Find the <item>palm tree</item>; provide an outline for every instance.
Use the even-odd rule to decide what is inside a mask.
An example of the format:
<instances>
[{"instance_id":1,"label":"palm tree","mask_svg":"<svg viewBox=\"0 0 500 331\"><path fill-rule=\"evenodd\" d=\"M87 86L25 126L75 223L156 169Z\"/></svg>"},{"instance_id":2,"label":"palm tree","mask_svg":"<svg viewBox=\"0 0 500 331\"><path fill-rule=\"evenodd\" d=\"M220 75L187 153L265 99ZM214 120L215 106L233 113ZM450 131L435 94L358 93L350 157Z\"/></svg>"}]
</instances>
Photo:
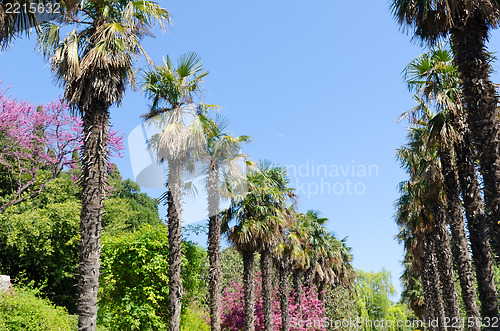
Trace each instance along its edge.
<instances>
[{"instance_id":1,"label":"palm tree","mask_svg":"<svg viewBox=\"0 0 500 331\"><path fill-rule=\"evenodd\" d=\"M62 10L68 9L70 7L74 7L74 3L70 3L70 1L59 1L37 0L30 1L26 0L5 0L0 3L0 51L8 47L9 45L15 37L23 33L29 35L30 29L34 28L36 32L40 32L40 25L39 18L37 14L38 9L32 11L29 5L37 7L39 6L45 10L45 6L50 6L52 12L52 7L56 4L63 7Z\"/></svg>"},{"instance_id":2,"label":"palm tree","mask_svg":"<svg viewBox=\"0 0 500 331\"><path fill-rule=\"evenodd\" d=\"M298 306L300 315L300 311L302 304L302 280L303 276L307 271L311 263L311 250L309 244L310 223L306 214L296 212L296 216L295 217L296 221L292 223L290 230L290 234L293 240L288 241L291 245L290 249L292 254L290 256L293 290L295 297L295 302Z\"/></svg>"},{"instance_id":3,"label":"palm tree","mask_svg":"<svg viewBox=\"0 0 500 331\"><path fill-rule=\"evenodd\" d=\"M433 295L429 286L431 281L427 277L426 272L433 274L435 266L439 273L439 279L442 289L442 297L446 316L451 319L459 319L458 300L455 285L454 272L446 224L446 218L445 205L442 193L443 179L436 150L431 149L424 143L428 140L429 134L425 124L417 123L410 128L408 145L398 150L398 157L410 175L410 181L401 188L412 193L405 194L404 199L399 205L403 212L398 214L397 222L401 225L405 223L401 216L411 215L426 229L423 233L423 247L426 251L422 260L424 261L421 276L424 283L424 288L429 296ZM416 228L410 228L410 231L416 232ZM437 301L429 298L428 302ZM460 325L455 328L460 331ZM431 305L426 308L432 309ZM428 311L429 316L433 313Z\"/></svg>"},{"instance_id":4,"label":"palm tree","mask_svg":"<svg viewBox=\"0 0 500 331\"><path fill-rule=\"evenodd\" d=\"M297 219L298 213L292 208L290 208L289 213L290 213L291 221L289 227L276 247L275 252L275 262L278 270L279 284L280 302L281 318L282 322L280 330L283 331L288 331L290 328L289 303L289 277L293 260L303 259L306 255L302 249L302 238L299 231Z\"/></svg>"},{"instance_id":5,"label":"palm tree","mask_svg":"<svg viewBox=\"0 0 500 331\"><path fill-rule=\"evenodd\" d=\"M339 240L332 234L330 234L325 238L326 244L326 254L319 259L320 269L322 272L316 273L315 277L315 281L318 292L318 298L324 303L324 293L326 289L326 286L342 286L347 287L351 286L354 281L356 276L353 268L351 264L352 260L351 248L346 245L346 238Z\"/></svg>"},{"instance_id":6,"label":"palm tree","mask_svg":"<svg viewBox=\"0 0 500 331\"><path fill-rule=\"evenodd\" d=\"M173 66L169 56L164 61L164 65L154 67L144 73L143 89L152 101L152 106L150 112L144 116L146 122L159 128L161 132L151 137L150 148L155 151L160 162L167 161L168 167L167 192L165 196L168 208L167 212L169 249L169 331L179 330L182 293L181 270L181 250L182 192L183 188L182 175L190 159L194 158L203 149L205 138L198 108L193 102L193 96L200 91L203 77L209 73L203 70L201 60L196 53L189 53L180 57L177 68ZM186 120L191 120L190 124L186 124Z\"/></svg>"},{"instance_id":7,"label":"palm tree","mask_svg":"<svg viewBox=\"0 0 500 331\"><path fill-rule=\"evenodd\" d=\"M440 112L431 119L428 119L431 132L431 144L437 144L445 179L445 187L449 207L450 225L455 243L455 258L459 272L463 297L468 316L472 319L477 319L477 309L476 300L467 242L463 222L463 214L459 194L461 190L469 231L473 259L476 266L476 271L481 308L483 316L493 315L498 308L497 293L494 280L494 274L486 226L485 214L475 168L473 148L470 139L462 105L460 101L459 78L450 52L440 46L410 63L408 85L422 95L417 108L429 114L426 102L432 102ZM456 155L456 160L451 156Z\"/></svg>"},{"instance_id":8,"label":"palm tree","mask_svg":"<svg viewBox=\"0 0 500 331\"><path fill-rule=\"evenodd\" d=\"M319 260L322 256L327 254L327 243L325 239L329 234L324 225L329 220L326 218L319 217L319 211L310 210L306 212L304 226L306 227L307 239L305 244L310 255L309 267L304 274L304 283L308 288L312 287L315 276L321 266Z\"/></svg>"},{"instance_id":9,"label":"palm tree","mask_svg":"<svg viewBox=\"0 0 500 331\"><path fill-rule=\"evenodd\" d=\"M140 44L141 37L145 36L156 22L164 23L169 21L169 13L154 2L146 1L137 2L125 0L97 0L95 1L80 1L78 5L79 14L65 20L64 24L78 24L76 28L69 33L64 40L60 41L59 36L60 27L54 23L47 23L43 26L39 41L44 55L49 57L55 77L65 89L64 98L83 118L83 133L85 138L82 153L82 206L80 228L81 240L78 283L79 289L78 308L79 330L95 330L96 325L100 246L101 224L107 165L107 131L109 119L109 108L115 104L120 105L127 83L133 83L132 67L135 57L145 53Z\"/></svg>"},{"instance_id":10,"label":"palm tree","mask_svg":"<svg viewBox=\"0 0 500 331\"><path fill-rule=\"evenodd\" d=\"M271 252L278 243L290 221L291 217L288 212L287 200L294 197L293 190L287 186L288 182L285 168L278 166L274 166L267 162L260 162L259 169L248 172L248 192L239 201L232 199L230 207L223 215L222 230L227 233L228 238L242 254L244 266L245 314L245 330L255 330L253 273L254 253L258 250L261 254L262 288L263 300L264 330L272 330L272 309L271 304L273 291L271 281L271 269L272 265ZM237 223L230 228L230 223L233 219Z\"/></svg>"},{"instance_id":11,"label":"palm tree","mask_svg":"<svg viewBox=\"0 0 500 331\"><path fill-rule=\"evenodd\" d=\"M432 230L425 220L426 220L421 203L418 198L419 182L413 182L411 179L400 183L399 190L401 194L400 198L396 202L396 222L401 228L398 238L404 244L406 251L411 253L412 257L412 264L419 273L422 281L422 289L424 297L424 311L422 314L425 320L437 320L443 322L445 317L445 312L442 300L442 290L437 268L437 260L432 239ZM415 161L415 155L403 148L398 151L399 157L409 162ZM430 327L431 330L439 330L439 328L434 328Z\"/></svg>"},{"instance_id":12,"label":"palm tree","mask_svg":"<svg viewBox=\"0 0 500 331\"><path fill-rule=\"evenodd\" d=\"M476 302L476 295L472 265L469 252L462 207L459 195L459 184L454 157L454 144L461 139L454 115L458 110L459 103L455 102L459 93L458 76L454 67L451 54L443 47L439 46L422 55L410 63L406 71L406 79L410 90L417 91L415 98L419 105L409 112L410 121L414 121L417 117L428 122L430 134L428 142L429 148L437 148L438 154L442 167L449 219L450 229L452 233L451 237L455 248L453 251L458 270L463 299L469 320L478 320L479 314ZM440 112L435 115L431 114L427 102L432 102ZM472 329L479 330L479 326L475 325Z\"/></svg>"},{"instance_id":13,"label":"palm tree","mask_svg":"<svg viewBox=\"0 0 500 331\"><path fill-rule=\"evenodd\" d=\"M203 123L206 139L206 147L201 156L207 165L206 172L207 178L206 187L208 194L209 228L208 237L209 276L210 318L211 330L220 330L220 310L221 300L220 277L221 268L220 263L220 246L221 224L219 206L221 195L228 198L227 190L229 185L229 192L235 193L234 183L240 183L243 177L238 162L248 157L240 152L242 143L246 143L251 141L250 137L244 136L232 137L226 131L228 124L224 118L218 116L215 120L201 115L203 118ZM250 161L246 161L247 166L251 166ZM221 183L221 176L223 180Z\"/></svg>"},{"instance_id":14,"label":"palm tree","mask_svg":"<svg viewBox=\"0 0 500 331\"><path fill-rule=\"evenodd\" d=\"M349 286L354 280L355 276L354 271L350 263L352 259L350 252L350 248L346 246L345 239L338 241L334 235L328 232L324 225L329 220L326 218L321 218L318 211L308 210L305 216L303 226L305 230L305 237L304 246L309 255L308 260L308 267L304 273L306 286L310 287L315 285L318 293L318 297L323 301L325 285L340 285Z\"/></svg>"},{"instance_id":15,"label":"palm tree","mask_svg":"<svg viewBox=\"0 0 500 331\"><path fill-rule=\"evenodd\" d=\"M396 237L399 242L403 243L406 251L402 264L404 268L400 278L403 290L401 294L401 301L405 303L411 310L413 310L417 319L423 321L427 319L424 307L425 302L423 294L422 283L422 279L418 270L416 260L411 252L411 245L410 243L413 239L406 229L402 229Z\"/></svg>"},{"instance_id":16,"label":"palm tree","mask_svg":"<svg viewBox=\"0 0 500 331\"><path fill-rule=\"evenodd\" d=\"M478 152L480 171L483 177L485 202L489 212L489 223L492 228L494 248L497 256L500 256L500 227L498 223L500 219L500 124L497 111L498 97L494 86L489 77L490 66L485 44L488 38L489 29L498 26L500 17L499 1L489 0L453 0L449 1L435 0L422 1L418 0L394 0L392 6L394 15L400 24L415 32L415 37L432 44L449 34L451 38L451 46L459 75L461 79L463 105L467 112L467 121L472 140ZM498 307L491 306L483 310L483 317L498 318Z\"/></svg>"}]
</instances>

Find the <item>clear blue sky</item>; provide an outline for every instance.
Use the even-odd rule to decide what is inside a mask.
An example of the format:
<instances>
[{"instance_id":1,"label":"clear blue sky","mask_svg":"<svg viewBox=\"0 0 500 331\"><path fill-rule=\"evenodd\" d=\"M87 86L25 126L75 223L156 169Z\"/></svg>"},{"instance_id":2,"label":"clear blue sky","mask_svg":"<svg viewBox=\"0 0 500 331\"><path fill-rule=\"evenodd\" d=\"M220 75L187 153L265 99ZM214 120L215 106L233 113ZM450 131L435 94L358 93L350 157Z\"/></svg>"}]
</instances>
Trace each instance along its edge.
<instances>
[{"instance_id":1,"label":"clear blue sky","mask_svg":"<svg viewBox=\"0 0 500 331\"><path fill-rule=\"evenodd\" d=\"M221 105L223 114L230 119L232 134L253 136L253 142L244 149L254 160L267 159L296 170L291 184L301 189L300 210L317 209L330 220L328 228L342 238L348 235L348 243L353 249L355 266L367 271L385 268L391 271L398 291L403 250L393 238L397 231L393 218L398 183L406 178L395 159L395 151L405 140L405 123L397 123L398 115L414 106L400 74L407 63L423 52L419 46L411 43L411 37L401 32L389 13L389 1L287 1L173 0L158 2L172 13L173 24L164 35L157 31L155 39L145 39L143 45L153 60L159 63L167 53L174 59L186 52L195 51L202 57L205 68L211 72L205 81L204 102ZM0 78L13 96L39 104L59 98L63 90L54 85L50 71L41 56L34 51L34 41L21 39L0 56ZM120 108L111 110L113 127L126 135L141 122L139 116L148 111L148 102L141 94L129 90ZM115 159L124 178L134 178L127 150L123 159ZM489 50L497 52L500 35L494 32ZM162 191L149 189L147 193L157 197Z\"/></svg>"}]
</instances>

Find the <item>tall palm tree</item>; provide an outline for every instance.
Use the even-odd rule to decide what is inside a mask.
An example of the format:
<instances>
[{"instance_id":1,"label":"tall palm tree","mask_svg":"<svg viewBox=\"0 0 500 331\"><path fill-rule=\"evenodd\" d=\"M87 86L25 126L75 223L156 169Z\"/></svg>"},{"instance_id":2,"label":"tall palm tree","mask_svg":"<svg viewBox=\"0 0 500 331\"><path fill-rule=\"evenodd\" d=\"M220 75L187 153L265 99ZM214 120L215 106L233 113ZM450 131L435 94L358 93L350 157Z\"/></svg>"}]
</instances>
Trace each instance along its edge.
<instances>
[{"instance_id":1,"label":"tall palm tree","mask_svg":"<svg viewBox=\"0 0 500 331\"><path fill-rule=\"evenodd\" d=\"M403 216L411 216L420 223L419 227L426 229L423 233L422 247L426 250L422 259L424 261L421 275L425 290L429 296L433 295L429 287L431 281L427 277L426 272L433 274L435 266L439 273L439 282L442 288L442 297L446 316L451 319L459 318L458 299L455 286L454 273L446 225L446 214L444 208L445 204L442 195L442 176L436 151L428 148L425 143L428 138L429 133L425 125L418 123L410 128L408 145L398 150L398 157L410 176L410 181L401 187L412 194L405 194L403 201L398 205L402 207L403 213L398 213L397 220L400 225L404 224ZM427 302L437 301L428 296ZM418 228L410 228L410 231L416 232ZM429 316L434 312L428 311ZM456 330L462 329L457 325ZM433 307L427 306L428 310ZM409 211L404 210L411 207Z\"/></svg>"},{"instance_id":2,"label":"tall palm tree","mask_svg":"<svg viewBox=\"0 0 500 331\"><path fill-rule=\"evenodd\" d=\"M468 249L463 222L463 214L460 201L458 197L460 190L463 198L463 204L466 214L473 259L475 263L482 316L494 315L498 308L498 301L494 278L493 263L488 239L484 209L475 169L474 154L467 125L464 119L465 115L460 97L460 83L451 53L442 47L437 47L413 61L409 67L408 83L410 87L422 96L416 110L423 110L423 114L429 114L427 102L431 102L439 112L434 118L428 120L432 138L428 143L437 144L445 179L444 183L449 207L450 223L454 241L456 260L460 277L463 298L468 316L472 319L477 319L477 310L475 293Z\"/></svg>"},{"instance_id":3,"label":"tall palm tree","mask_svg":"<svg viewBox=\"0 0 500 331\"><path fill-rule=\"evenodd\" d=\"M295 302L298 306L299 310L299 318L300 318L302 302L302 279L304 275L308 270L311 263L311 259L312 255L309 243L310 223L306 214L300 213L296 213L295 217L296 221L292 223L290 230L291 234L293 237L293 241L290 241L292 253L290 257L293 290L295 297Z\"/></svg>"},{"instance_id":4,"label":"tall palm tree","mask_svg":"<svg viewBox=\"0 0 500 331\"><path fill-rule=\"evenodd\" d=\"M182 175L190 159L194 158L203 149L205 142L204 132L199 113L199 107L193 103L193 98L201 89L202 79L209 73L203 70L200 57L195 53L189 53L180 57L176 69L168 56L164 61L164 65L154 67L144 73L143 89L152 101L152 106L149 113L144 116L146 123L157 127L162 131L152 137L150 143L150 148L156 152L159 161L166 161L168 165L167 192L165 196L167 203L168 238L169 242L169 331L179 331L182 293L181 270L181 250L182 192L183 188Z\"/></svg>"},{"instance_id":5,"label":"tall palm tree","mask_svg":"<svg viewBox=\"0 0 500 331\"><path fill-rule=\"evenodd\" d=\"M498 97L494 86L489 77L490 66L485 44L490 29L498 26L500 19L500 6L497 0L452 0L448 1L438 0L394 0L392 6L394 15L400 24L415 32L415 37L432 44L449 34L455 62L461 79L463 104L467 112L467 121L472 140L478 152L479 164L484 183L484 194L489 213L489 223L492 228L494 248L497 256L500 256L500 182L500 124L497 111L498 103ZM483 310L483 317L498 318L498 307Z\"/></svg>"},{"instance_id":6,"label":"tall palm tree","mask_svg":"<svg viewBox=\"0 0 500 331\"><path fill-rule=\"evenodd\" d=\"M220 263L220 245L221 223L219 206L221 195L227 199L229 191L233 194L238 194L234 185L241 182L243 175L240 169L239 162L248 159L246 155L241 153L241 145L251 141L250 137L244 135L235 137L230 136L226 131L228 123L224 118L220 117L212 119L202 115L206 140L206 144L201 156L206 165L205 171L207 176L206 187L208 195L209 226L208 239L209 273L210 321L211 330L220 331L221 298L220 279L221 268ZM249 167L250 161L245 161Z\"/></svg>"},{"instance_id":7,"label":"tall palm tree","mask_svg":"<svg viewBox=\"0 0 500 331\"><path fill-rule=\"evenodd\" d=\"M437 320L443 322L445 317L445 312L442 300L442 290L437 268L437 260L433 242L432 230L425 220L422 205L418 197L419 183L408 180L400 184L399 189L401 196L396 202L396 223L402 228L398 236L399 240L404 243L406 251L411 253L412 257L412 264L419 273L422 281L422 287L424 299L423 306L424 310L422 314L425 320ZM411 162L414 156L403 149L399 150L400 157L404 158ZM439 330L439 328L433 328L429 326L431 330Z\"/></svg>"},{"instance_id":8,"label":"tall palm tree","mask_svg":"<svg viewBox=\"0 0 500 331\"><path fill-rule=\"evenodd\" d=\"M478 320L479 314L476 302L476 295L472 265L469 252L462 207L459 195L459 184L454 155L454 146L461 138L455 115L459 109L460 104L455 101L460 94L458 77L450 52L441 46L437 46L411 62L407 68L406 78L409 88L417 93L415 98L418 102L418 106L413 109L408 113L411 121L418 117L426 121L429 128L430 134L428 142L429 148L437 148L438 154L442 167L449 219L450 229L452 233L451 237L455 248L453 252L459 275L460 283L467 316L471 320ZM436 116L430 112L428 102L433 104L439 112ZM475 324L472 330L478 330L479 326Z\"/></svg>"},{"instance_id":9,"label":"tall palm tree","mask_svg":"<svg viewBox=\"0 0 500 331\"><path fill-rule=\"evenodd\" d=\"M324 227L328 219L319 217L319 211L309 210L305 216L303 226L305 230L305 250L309 253L308 262L309 266L305 271L305 285L309 287L315 285L318 293L318 297L323 301L323 293L326 285L341 285L348 286L353 282L355 277L353 268L350 264L352 257L350 253L350 248L346 246L345 239L339 240Z\"/></svg>"},{"instance_id":10,"label":"tall palm tree","mask_svg":"<svg viewBox=\"0 0 500 331\"><path fill-rule=\"evenodd\" d=\"M0 51L1 51L8 47L12 40L23 33L29 35L30 29L32 28L36 30L36 32L40 32L40 14L37 15L37 12L42 12L42 10L38 10L39 5L44 12L47 7L47 12L50 6L51 13L54 5L63 6L58 8L63 11L74 8L75 3L70 1L28 0L5 0L0 3ZM34 7L30 8L30 5Z\"/></svg>"},{"instance_id":11,"label":"tall palm tree","mask_svg":"<svg viewBox=\"0 0 500 331\"><path fill-rule=\"evenodd\" d=\"M318 298L324 303L324 293L326 289L326 286L340 286L348 287L352 285L356 276L353 268L351 264L352 260L351 248L346 245L346 238L339 240L332 234L330 234L325 238L327 250L325 255L320 257L319 262L321 272L317 272L315 276L315 283L318 290Z\"/></svg>"},{"instance_id":12,"label":"tall palm tree","mask_svg":"<svg viewBox=\"0 0 500 331\"><path fill-rule=\"evenodd\" d=\"M411 245L410 243L413 239L406 229L402 229L396 237L398 241L404 245L406 251L402 264L404 268L400 278L402 286L401 301L405 303L414 312L417 319L423 321L427 319L424 307L425 302L424 299L422 285L422 279L418 270L417 262L411 251Z\"/></svg>"},{"instance_id":13,"label":"tall palm tree","mask_svg":"<svg viewBox=\"0 0 500 331\"><path fill-rule=\"evenodd\" d=\"M254 253L258 250L261 254L262 287L263 299L264 330L272 330L272 298L271 269L272 265L271 252L278 243L291 219L288 210L287 201L294 196L292 189L288 187L288 180L285 167L274 166L268 162L260 162L258 170L248 171L248 192L238 201L232 199L230 207L223 215L222 230L227 233L228 238L242 254L244 266L245 314L245 330L255 330L253 269ZM231 220L235 222L234 226L230 227Z\"/></svg>"},{"instance_id":14,"label":"tall palm tree","mask_svg":"<svg viewBox=\"0 0 500 331\"><path fill-rule=\"evenodd\" d=\"M282 322L280 330L283 331L287 331L290 329L289 302L289 277L293 261L296 261L296 263L305 264L306 255L303 249L302 243L304 242L303 236L298 225L298 217L299 215L295 209L290 208L289 212L291 217L291 221L289 227L276 247L275 256L275 261L278 270L279 284L280 302L281 318Z\"/></svg>"},{"instance_id":15,"label":"tall palm tree","mask_svg":"<svg viewBox=\"0 0 500 331\"><path fill-rule=\"evenodd\" d=\"M93 1L79 1L78 6L78 14L64 21L63 25L74 24L78 25L61 42L59 36L60 27L54 23L48 23L43 26L39 41L44 55L49 57L55 77L65 89L63 98L83 117L83 133L85 138L82 153L82 206L80 228L81 239L78 283L79 289L78 308L79 330L95 330L96 325L100 246L101 224L107 165L107 133L110 107L121 102L127 83L133 83L132 67L135 58L145 53L140 44L141 37L147 35L156 22L163 24L169 21L169 13L155 3L148 1L137 2L125 0L95 0Z\"/></svg>"}]
</instances>

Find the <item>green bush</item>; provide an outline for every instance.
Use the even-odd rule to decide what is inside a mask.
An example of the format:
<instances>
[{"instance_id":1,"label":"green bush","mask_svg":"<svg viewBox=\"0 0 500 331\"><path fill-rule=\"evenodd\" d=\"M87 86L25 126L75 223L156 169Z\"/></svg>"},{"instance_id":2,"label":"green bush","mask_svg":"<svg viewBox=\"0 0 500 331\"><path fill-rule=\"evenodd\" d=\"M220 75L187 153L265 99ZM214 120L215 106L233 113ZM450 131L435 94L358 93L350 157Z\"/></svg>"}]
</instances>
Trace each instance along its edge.
<instances>
[{"instance_id":1,"label":"green bush","mask_svg":"<svg viewBox=\"0 0 500 331\"><path fill-rule=\"evenodd\" d=\"M26 288L16 288L11 292L7 292L0 294L0 330L5 331L27 330L34 331L43 330L54 331L77 330L77 316L69 315L66 309L54 305L47 299L42 299L37 296L38 292L34 290Z\"/></svg>"},{"instance_id":2,"label":"green bush","mask_svg":"<svg viewBox=\"0 0 500 331\"><path fill-rule=\"evenodd\" d=\"M162 224L153 226L146 224L134 232L118 236L104 235L103 240L103 247L101 259L101 270L98 324L111 330L163 330L168 328L168 234L166 226ZM190 301L200 300L206 293L206 283L202 278L207 274L206 267L206 251L190 242L183 242L182 276L184 295L182 314L185 314Z\"/></svg>"}]
</instances>

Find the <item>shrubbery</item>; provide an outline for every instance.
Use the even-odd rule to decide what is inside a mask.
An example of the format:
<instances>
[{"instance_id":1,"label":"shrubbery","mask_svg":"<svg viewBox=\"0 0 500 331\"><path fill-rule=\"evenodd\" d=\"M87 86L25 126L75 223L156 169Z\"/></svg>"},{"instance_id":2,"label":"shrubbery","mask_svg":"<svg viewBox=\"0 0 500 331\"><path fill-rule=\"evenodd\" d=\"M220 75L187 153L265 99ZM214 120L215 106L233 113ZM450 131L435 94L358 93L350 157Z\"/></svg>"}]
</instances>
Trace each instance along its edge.
<instances>
[{"instance_id":1,"label":"shrubbery","mask_svg":"<svg viewBox=\"0 0 500 331\"><path fill-rule=\"evenodd\" d=\"M37 297L37 291L30 289L17 287L12 291L0 293L0 330L17 331L23 331L27 330L34 331L51 331L55 330L60 331L73 330L77 330L77 316L71 315L62 307L57 307L48 300Z\"/></svg>"},{"instance_id":2,"label":"shrubbery","mask_svg":"<svg viewBox=\"0 0 500 331\"><path fill-rule=\"evenodd\" d=\"M135 232L123 234L119 236L103 236L103 242L99 305L99 323L110 330L160 330L167 329L168 321L168 232L165 225L160 224L155 226L144 225ZM198 298L200 294L204 292L204 282L201 276L207 274L205 267L206 255L204 250L190 242L184 242L183 251L184 258L182 264L183 271L182 275L184 290L183 314L187 313L188 300ZM196 319L192 318L193 324Z\"/></svg>"}]
</instances>

